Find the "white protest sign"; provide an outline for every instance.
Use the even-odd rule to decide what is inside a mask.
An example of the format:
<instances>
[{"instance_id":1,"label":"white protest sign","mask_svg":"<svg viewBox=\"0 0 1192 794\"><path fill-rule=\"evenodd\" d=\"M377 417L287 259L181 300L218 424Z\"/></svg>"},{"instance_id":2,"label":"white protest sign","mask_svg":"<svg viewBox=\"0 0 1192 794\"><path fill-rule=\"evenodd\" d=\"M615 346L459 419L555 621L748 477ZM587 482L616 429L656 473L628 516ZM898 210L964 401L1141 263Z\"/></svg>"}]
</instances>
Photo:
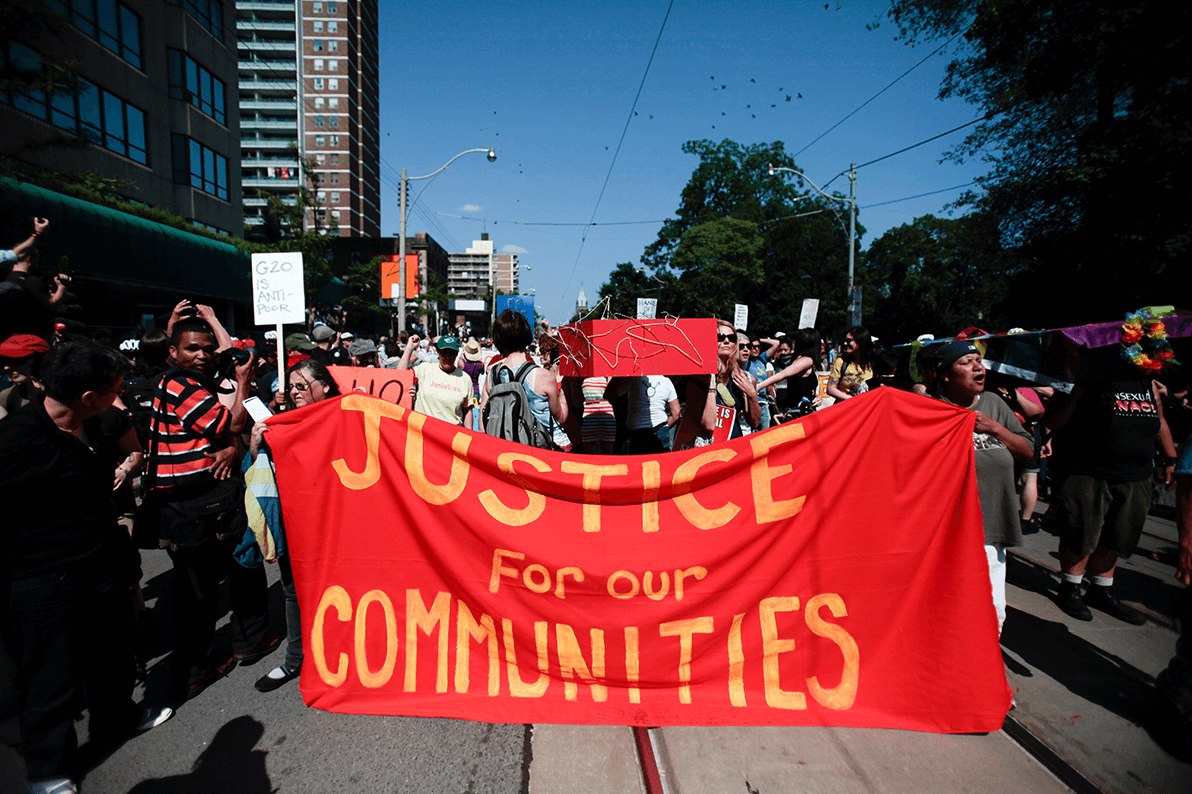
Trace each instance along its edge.
<instances>
[{"instance_id":1,"label":"white protest sign","mask_svg":"<svg viewBox=\"0 0 1192 794\"><path fill-rule=\"evenodd\" d=\"M636 319L655 319L656 315L657 299L651 298L637 298L637 306Z\"/></svg>"},{"instance_id":2,"label":"white protest sign","mask_svg":"<svg viewBox=\"0 0 1192 794\"><path fill-rule=\"evenodd\" d=\"M741 304L735 304L734 327L740 330L747 330L748 316L748 306Z\"/></svg>"},{"instance_id":3,"label":"white protest sign","mask_svg":"<svg viewBox=\"0 0 1192 794\"><path fill-rule=\"evenodd\" d=\"M302 254L297 252L252 254L252 289L256 325L278 325L286 323L305 323L305 298Z\"/></svg>"},{"instance_id":4,"label":"white protest sign","mask_svg":"<svg viewBox=\"0 0 1192 794\"><path fill-rule=\"evenodd\" d=\"M818 313L819 299L808 298L804 300L801 311L798 328L815 328Z\"/></svg>"}]
</instances>

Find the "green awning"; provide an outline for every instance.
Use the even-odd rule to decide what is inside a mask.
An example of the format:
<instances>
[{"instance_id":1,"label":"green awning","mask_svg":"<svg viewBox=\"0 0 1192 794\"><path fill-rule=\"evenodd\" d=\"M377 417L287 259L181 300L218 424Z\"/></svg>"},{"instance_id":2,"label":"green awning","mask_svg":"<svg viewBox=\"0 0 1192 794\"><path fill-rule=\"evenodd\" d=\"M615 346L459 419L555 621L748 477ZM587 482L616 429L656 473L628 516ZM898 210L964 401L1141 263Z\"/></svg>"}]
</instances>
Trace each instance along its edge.
<instances>
[{"instance_id":1,"label":"green awning","mask_svg":"<svg viewBox=\"0 0 1192 794\"><path fill-rule=\"evenodd\" d=\"M49 218L53 225L53 236L43 251L43 257L69 256L71 273L77 277L161 289L198 296L210 296L245 302L251 301L250 257L232 245L9 178L0 178L0 201L22 214Z\"/></svg>"}]
</instances>

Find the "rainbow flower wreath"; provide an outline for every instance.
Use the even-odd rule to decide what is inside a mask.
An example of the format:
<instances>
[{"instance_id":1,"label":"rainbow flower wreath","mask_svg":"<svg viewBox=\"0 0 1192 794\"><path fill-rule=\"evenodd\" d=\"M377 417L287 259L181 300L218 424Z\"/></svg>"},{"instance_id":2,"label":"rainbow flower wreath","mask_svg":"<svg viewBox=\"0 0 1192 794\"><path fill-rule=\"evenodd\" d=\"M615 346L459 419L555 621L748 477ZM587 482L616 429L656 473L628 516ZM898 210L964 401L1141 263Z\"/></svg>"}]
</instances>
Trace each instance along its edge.
<instances>
[{"instance_id":1,"label":"rainbow flower wreath","mask_svg":"<svg viewBox=\"0 0 1192 794\"><path fill-rule=\"evenodd\" d=\"M1164 323L1153 314L1151 310L1145 308L1127 314L1121 338L1122 357L1132 363L1141 370L1158 373L1166 366L1174 366L1179 364L1170 345Z\"/></svg>"}]
</instances>

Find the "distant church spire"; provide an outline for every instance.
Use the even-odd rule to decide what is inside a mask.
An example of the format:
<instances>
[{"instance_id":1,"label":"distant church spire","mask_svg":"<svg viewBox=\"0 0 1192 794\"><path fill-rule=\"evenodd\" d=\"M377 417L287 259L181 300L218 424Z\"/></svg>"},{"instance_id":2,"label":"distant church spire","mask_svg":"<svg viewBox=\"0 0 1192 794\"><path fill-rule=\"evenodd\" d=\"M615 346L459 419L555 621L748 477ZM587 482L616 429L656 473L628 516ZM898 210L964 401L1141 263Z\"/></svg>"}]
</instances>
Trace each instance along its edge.
<instances>
[{"instance_id":1,"label":"distant church spire","mask_svg":"<svg viewBox=\"0 0 1192 794\"><path fill-rule=\"evenodd\" d=\"M581 283L580 290L576 302L576 314L581 315L581 316L587 312L588 308L588 304L585 292Z\"/></svg>"}]
</instances>

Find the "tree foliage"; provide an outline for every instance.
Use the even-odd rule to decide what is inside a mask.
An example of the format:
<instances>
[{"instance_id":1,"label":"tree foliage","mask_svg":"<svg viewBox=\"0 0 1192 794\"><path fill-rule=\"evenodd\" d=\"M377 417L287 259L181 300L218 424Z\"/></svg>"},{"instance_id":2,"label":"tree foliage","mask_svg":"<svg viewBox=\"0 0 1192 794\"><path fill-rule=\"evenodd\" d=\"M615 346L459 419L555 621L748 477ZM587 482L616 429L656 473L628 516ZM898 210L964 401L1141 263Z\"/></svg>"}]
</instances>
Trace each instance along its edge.
<instances>
[{"instance_id":1,"label":"tree foliage","mask_svg":"<svg viewBox=\"0 0 1192 794\"><path fill-rule=\"evenodd\" d=\"M1142 2L1097 3L1086 0L894 0L889 14L904 39L914 42L964 35L941 87L941 97L961 97L979 107L987 117L949 156L958 159L981 156L992 168L979 182L984 192L968 194L961 200L999 218L1003 241L1023 253L1030 263L1007 310L1025 326L1103 320L1140 305L1158 302L1170 293L1187 295L1192 285L1192 269L1185 265L1192 236L1192 222L1182 196L1192 174L1192 105L1189 50L1190 6Z\"/></svg>"},{"instance_id":2,"label":"tree foliage","mask_svg":"<svg viewBox=\"0 0 1192 794\"><path fill-rule=\"evenodd\" d=\"M953 335L970 326L1003 331L1008 323L1001 306L1009 293L1010 282L1016 270L1015 256L997 244L997 222L987 216L976 214L953 220L928 215L886 232L871 244L865 256L865 270L874 288L867 295L867 324L879 330L886 341L893 344L909 341L925 332L941 337Z\"/></svg>"},{"instance_id":3,"label":"tree foliage","mask_svg":"<svg viewBox=\"0 0 1192 794\"><path fill-rule=\"evenodd\" d=\"M804 298L820 298L819 328L836 333L844 326L847 288L848 239L845 203L824 199L808 188L798 176L782 172L770 178L768 165L799 170L781 143L742 145L727 139L719 143L705 140L687 142L682 150L701 159L682 194L676 217L665 221L657 240L646 248L641 261L654 272L636 277L628 265L620 265L610 281L623 294L628 287L654 291L662 281L666 288L659 291L659 311L680 316L718 316L731 318L736 302L750 306L750 325L770 333L781 329L794 330Z\"/></svg>"}]
</instances>

